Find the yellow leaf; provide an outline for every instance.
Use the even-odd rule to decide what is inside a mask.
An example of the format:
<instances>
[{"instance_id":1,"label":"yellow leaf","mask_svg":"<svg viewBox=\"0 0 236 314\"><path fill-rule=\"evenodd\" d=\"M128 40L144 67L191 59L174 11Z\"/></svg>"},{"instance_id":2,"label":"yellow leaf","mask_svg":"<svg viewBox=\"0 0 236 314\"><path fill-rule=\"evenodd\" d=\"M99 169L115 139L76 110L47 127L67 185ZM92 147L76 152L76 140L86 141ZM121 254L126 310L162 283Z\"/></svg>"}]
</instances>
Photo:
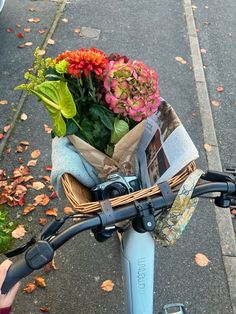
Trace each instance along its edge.
<instances>
[{"instance_id":1,"label":"yellow leaf","mask_svg":"<svg viewBox=\"0 0 236 314\"><path fill-rule=\"evenodd\" d=\"M46 206L49 202L50 201L49 197L45 194L43 194L36 196L34 199L35 202L34 203L35 206L39 205Z\"/></svg>"},{"instance_id":2,"label":"yellow leaf","mask_svg":"<svg viewBox=\"0 0 236 314\"><path fill-rule=\"evenodd\" d=\"M57 210L56 208L50 208L44 211L46 215L51 216L55 216L56 217L58 215Z\"/></svg>"},{"instance_id":3,"label":"yellow leaf","mask_svg":"<svg viewBox=\"0 0 236 314\"><path fill-rule=\"evenodd\" d=\"M180 62L181 64L185 64L188 62L182 58L183 57L178 56L174 58L176 59L176 61Z\"/></svg>"},{"instance_id":4,"label":"yellow leaf","mask_svg":"<svg viewBox=\"0 0 236 314\"><path fill-rule=\"evenodd\" d=\"M195 261L198 266L204 267L208 265L210 261L205 255L201 253L197 253L195 256Z\"/></svg>"},{"instance_id":5,"label":"yellow leaf","mask_svg":"<svg viewBox=\"0 0 236 314\"><path fill-rule=\"evenodd\" d=\"M20 117L21 120L23 121L27 120L28 116L24 113L22 113Z\"/></svg>"},{"instance_id":6,"label":"yellow leaf","mask_svg":"<svg viewBox=\"0 0 236 314\"><path fill-rule=\"evenodd\" d=\"M31 293L36 289L36 285L33 283L28 283L24 289L22 290L27 293Z\"/></svg>"},{"instance_id":7,"label":"yellow leaf","mask_svg":"<svg viewBox=\"0 0 236 314\"><path fill-rule=\"evenodd\" d=\"M106 280L102 283L101 288L101 289L107 292L111 292L113 290L114 284L111 280Z\"/></svg>"},{"instance_id":8,"label":"yellow leaf","mask_svg":"<svg viewBox=\"0 0 236 314\"><path fill-rule=\"evenodd\" d=\"M41 155L41 151L38 149L34 150L31 154L32 159L33 158L37 158Z\"/></svg>"},{"instance_id":9,"label":"yellow leaf","mask_svg":"<svg viewBox=\"0 0 236 314\"><path fill-rule=\"evenodd\" d=\"M30 166L28 167L32 166L32 167L36 166L38 160L36 158L35 160L30 160L27 164L27 166Z\"/></svg>"},{"instance_id":10,"label":"yellow leaf","mask_svg":"<svg viewBox=\"0 0 236 314\"><path fill-rule=\"evenodd\" d=\"M40 276L36 276L34 279L37 286L39 286L43 288L45 288L47 286L46 283L45 279L44 278Z\"/></svg>"},{"instance_id":11,"label":"yellow leaf","mask_svg":"<svg viewBox=\"0 0 236 314\"><path fill-rule=\"evenodd\" d=\"M37 182L33 182L32 185L33 189L38 190L40 190L44 188L45 186L42 182L38 181Z\"/></svg>"},{"instance_id":12,"label":"yellow leaf","mask_svg":"<svg viewBox=\"0 0 236 314\"><path fill-rule=\"evenodd\" d=\"M0 100L0 105L7 105L8 103L8 101L6 100Z\"/></svg>"}]
</instances>

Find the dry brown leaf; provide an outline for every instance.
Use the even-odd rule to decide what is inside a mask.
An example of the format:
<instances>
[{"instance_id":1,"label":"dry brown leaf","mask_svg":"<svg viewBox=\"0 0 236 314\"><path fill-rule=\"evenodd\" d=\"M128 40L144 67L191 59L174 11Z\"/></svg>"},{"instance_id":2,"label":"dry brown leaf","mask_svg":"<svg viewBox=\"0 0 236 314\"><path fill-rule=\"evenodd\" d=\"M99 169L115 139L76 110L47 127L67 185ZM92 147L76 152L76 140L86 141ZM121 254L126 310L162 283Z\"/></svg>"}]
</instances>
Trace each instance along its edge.
<instances>
[{"instance_id":1,"label":"dry brown leaf","mask_svg":"<svg viewBox=\"0 0 236 314\"><path fill-rule=\"evenodd\" d=\"M13 231L12 232L12 237L16 239L20 239L23 238L26 232L26 231L23 225L18 225L16 229Z\"/></svg>"},{"instance_id":2,"label":"dry brown leaf","mask_svg":"<svg viewBox=\"0 0 236 314\"><path fill-rule=\"evenodd\" d=\"M15 189L15 196L21 196L21 195L26 193L27 191L27 189L24 185L18 184Z\"/></svg>"},{"instance_id":3,"label":"dry brown leaf","mask_svg":"<svg viewBox=\"0 0 236 314\"><path fill-rule=\"evenodd\" d=\"M4 134L0 133L0 139L3 139L5 137Z\"/></svg>"},{"instance_id":4,"label":"dry brown leaf","mask_svg":"<svg viewBox=\"0 0 236 314\"><path fill-rule=\"evenodd\" d=\"M20 176L28 175L29 174L29 170L28 166L23 166L23 165L18 168L15 168L13 172L13 177L16 178Z\"/></svg>"},{"instance_id":5,"label":"dry brown leaf","mask_svg":"<svg viewBox=\"0 0 236 314\"><path fill-rule=\"evenodd\" d=\"M57 268L55 264L55 261L53 257L52 261L51 261L47 264L45 265L44 270L46 273L50 272L52 270L56 270Z\"/></svg>"},{"instance_id":6,"label":"dry brown leaf","mask_svg":"<svg viewBox=\"0 0 236 314\"><path fill-rule=\"evenodd\" d=\"M31 293L36 289L36 285L33 283L28 283L24 289L22 290L25 292L30 294Z\"/></svg>"},{"instance_id":7,"label":"dry brown leaf","mask_svg":"<svg viewBox=\"0 0 236 314\"><path fill-rule=\"evenodd\" d=\"M6 100L0 100L0 105L7 105L8 103L8 101Z\"/></svg>"},{"instance_id":8,"label":"dry brown leaf","mask_svg":"<svg viewBox=\"0 0 236 314\"><path fill-rule=\"evenodd\" d=\"M34 199L34 204L35 206L39 205L46 206L49 202L50 201L49 197L45 194L41 194L37 196Z\"/></svg>"},{"instance_id":9,"label":"dry brown leaf","mask_svg":"<svg viewBox=\"0 0 236 314\"><path fill-rule=\"evenodd\" d=\"M27 141L21 141L20 144L24 146L29 146L29 142Z\"/></svg>"},{"instance_id":10,"label":"dry brown leaf","mask_svg":"<svg viewBox=\"0 0 236 314\"><path fill-rule=\"evenodd\" d=\"M195 256L195 261L198 266L204 267L208 265L210 261L207 257L207 256L201 253L197 253Z\"/></svg>"},{"instance_id":11,"label":"dry brown leaf","mask_svg":"<svg viewBox=\"0 0 236 314\"><path fill-rule=\"evenodd\" d=\"M75 33L80 33L81 31L81 29L79 28L75 29L74 30Z\"/></svg>"},{"instance_id":12,"label":"dry brown leaf","mask_svg":"<svg viewBox=\"0 0 236 314\"><path fill-rule=\"evenodd\" d=\"M36 165L38 161L37 159L33 159L35 160L30 160L27 164L27 166L32 167L36 166Z\"/></svg>"},{"instance_id":13,"label":"dry brown leaf","mask_svg":"<svg viewBox=\"0 0 236 314\"><path fill-rule=\"evenodd\" d=\"M50 45L54 45L55 44L55 40L51 39L48 39L47 43Z\"/></svg>"},{"instance_id":14,"label":"dry brown leaf","mask_svg":"<svg viewBox=\"0 0 236 314\"><path fill-rule=\"evenodd\" d=\"M200 49L201 53L206 53L207 52L206 49L202 48Z\"/></svg>"},{"instance_id":15,"label":"dry brown leaf","mask_svg":"<svg viewBox=\"0 0 236 314\"><path fill-rule=\"evenodd\" d=\"M74 210L70 207L66 207L63 209L64 213L64 214L69 215L74 213Z\"/></svg>"},{"instance_id":16,"label":"dry brown leaf","mask_svg":"<svg viewBox=\"0 0 236 314\"><path fill-rule=\"evenodd\" d=\"M20 117L21 120L23 121L27 120L28 116L26 115L28 114L22 113Z\"/></svg>"},{"instance_id":17,"label":"dry brown leaf","mask_svg":"<svg viewBox=\"0 0 236 314\"><path fill-rule=\"evenodd\" d=\"M39 217L38 223L43 226L45 226L48 222L47 218L45 218L41 217L40 219Z\"/></svg>"},{"instance_id":18,"label":"dry brown leaf","mask_svg":"<svg viewBox=\"0 0 236 314\"><path fill-rule=\"evenodd\" d=\"M22 213L23 215L27 215L28 214L34 210L35 210L35 206L31 204L29 204L23 209Z\"/></svg>"},{"instance_id":19,"label":"dry brown leaf","mask_svg":"<svg viewBox=\"0 0 236 314\"><path fill-rule=\"evenodd\" d=\"M35 182L32 183L32 188L36 190L40 190L44 188L45 187L44 183L43 183L39 181Z\"/></svg>"},{"instance_id":20,"label":"dry brown leaf","mask_svg":"<svg viewBox=\"0 0 236 314\"><path fill-rule=\"evenodd\" d=\"M176 59L176 61L180 62L181 64L185 64L188 62L182 58L183 57L178 56L174 58Z\"/></svg>"},{"instance_id":21,"label":"dry brown leaf","mask_svg":"<svg viewBox=\"0 0 236 314\"><path fill-rule=\"evenodd\" d=\"M33 23L37 23L41 21L41 19L39 18L32 18L28 19L28 22Z\"/></svg>"},{"instance_id":22,"label":"dry brown leaf","mask_svg":"<svg viewBox=\"0 0 236 314\"><path fill-rule=\"evenodd\" d=\"M15 149L15 153L21 153L26 149L20 145L17 145Z\"/></svg>"},{"instance_id":23,"label":"dry brown leaf","mask_svg":"<svg viewBox=\"0 0 236 314\"><path fill-rule=\"evenodd\" d=\"M217 92L223 92L224 91L224 87L222 86L217 86L216 89Z\"/></svg>"},{"instance_id":24,"label":"dry brown leaf","mask_svg":"<svg viewBox=\"0 0 236 314\"><path fill-rule=\"evenodd\" d=\"M41 312L46 313L50 312L50 311L49 307L41 307L40 310Z\"/></svg>"},{"instance_id":25,"label":"dry brown leaf","mask_svg":"<svg viewBox=\"0 0 236 314\"><path fill-rule=\"evenodd\" d=\"M25 44L21 44L16 47L18 48L25 48Z\"/></svg>"},{"instance_id":26,"label":"dry brown leaf","mask_svg":"<svg viewBox=\"0 0 236 314\"><path fill-rule=\"evenodd\" d=\"M8 132L11 127L11 126L9 123L7 126L6 124L3 128L3 130L6 134Z\"/></svg>"},{"instance_id":27,"label":"dry brown leaf","mask_svg":"<svg viewBox=\"0 0 236 314\"><path fill-rule=\"evenodd\" d=\"M218 107L220 106L220 101L218 100L212 100L211 103L213 106Z\"/></svg>"},{"instance_id":28,"label":"dry brown leaf","mask_svg":"<svg viewBox=\"0 0 236 314\"><path fill-rule=\"evenodd\" d=\"M32 31L31 30L30 28L24 28L24 32L28 33Z\"/></svg>"},{"instance_id":29,"label":"dry brown leaf","mask_svg":"<svg viewBox=\"0 0 236 314\"><path fill-rule=\"evenodd\" d=\"M55 216L56 217L58 215L57 210L56 208L50 208L44 211L46 215L51 216Z\"/></svg>"},{"instance_id":30,"label":"dry brown leaf","mask_svg":"<svg viewBox=\"0 0 236 314\"><path fill-rule=\"evenodd\" d=\"M8 155L11 151L11 147L6 147L6 149L5 150Z\"/></svg>"},{"instance_id":31,"label":"dry brown leaf","mask_svg":"<svg viewBox=\"0 0 236 314\"><path fill-rule=\"evenodd\" d=\"M46 124L44 124L44 131L49 134L52 132L52 128L51 128Z\"/></svg>"},{"instance_id":32,"label":"dry brown leaf","mask_svg":"<svg viewBox=\"0 0 236 314\"><path fill-rule=\"evenodd\" d=\"M40 33L38 34L43 34L47 31L44 29L42 29L38 31Z\"/></svg>"},{"instance_id":33,"label":"dry brown leaf","mask_svg":"<svg viewBox=\"0 0 236 314\"><path fill-rule=\"evenodd\" d=\"M41 155L41 151L38 149L34 150L31 154L32 159L33 158L37 158Z\"/></svg>"},{"instance_id":34,"label":"dry brown leaf","mask_svg":"<svg viewBox=\"0 0 236 314\"><path fill-rule=\"evenodd\" d=\"M50 176L42 176L42 179L47 182L50 182Z\"/></svg>"},{"instance_id":35,"label":"dry brown leaf","mask_svg":"<svg viewBox=\"0 0 236 314\"><path fill-rule=\"evenodd\" d=\"M28 176L23 176L24 182L27 182L33 179L34 179L34 177L30 175L26 175Z\"/></svg>"},{"instance_id":36,"label":"dry brown leaf","mask_svg":"<svg viewBox=\"0 0 236 314\"><path fill-rule=\"evenodd\" d=\"M111 292L113 290L114 284L111 280L105 280L101 285L101 287L100 285L101 289L107 292Z\"/></svg>"},{"instance_id":37,"label":"dry brown leaf","mask_svg":"<svg viewBox=\"0 0 236 314\"><path fill-rule=\"evenodd\" d=\"M212 150L212 146L209 144L205 143L204 145L204 149L208 152L210 152Z\"/></svg>"},{"instance_id":38,"label":"dry brown leaf","mask_svg":"<svg viewBox=\"0 0 236 314\"><path fill-rule=\"evenodd\" d=\"M45 279L41 276L38 276L34 277L35 282L37 286L44 288L47 286Z\"/></svg>"}]
</instances>

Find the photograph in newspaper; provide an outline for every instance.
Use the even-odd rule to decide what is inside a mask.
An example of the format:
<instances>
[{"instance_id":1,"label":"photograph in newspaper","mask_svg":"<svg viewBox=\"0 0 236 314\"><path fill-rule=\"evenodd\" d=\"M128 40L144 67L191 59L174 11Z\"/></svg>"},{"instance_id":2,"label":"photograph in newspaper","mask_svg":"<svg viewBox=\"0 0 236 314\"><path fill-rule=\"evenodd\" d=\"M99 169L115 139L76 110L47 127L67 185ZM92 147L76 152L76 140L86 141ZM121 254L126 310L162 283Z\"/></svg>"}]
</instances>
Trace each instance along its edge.
<instances>
[{"instance_id":1,"label":"photograph in newspaper","mask_svg":"<svg viewBox=\"0 0 236 314\"><path fill-rule=\"evenodd\" d=\"M146 120L145 129L137 150L137 158L139 166L139 176L143 188L149 187L155 184L168 180L179 172L191 162L199 157L198 152L190 137L172 107L164 101L162 101L158 112Z\"/></svg>"}]
</instances>

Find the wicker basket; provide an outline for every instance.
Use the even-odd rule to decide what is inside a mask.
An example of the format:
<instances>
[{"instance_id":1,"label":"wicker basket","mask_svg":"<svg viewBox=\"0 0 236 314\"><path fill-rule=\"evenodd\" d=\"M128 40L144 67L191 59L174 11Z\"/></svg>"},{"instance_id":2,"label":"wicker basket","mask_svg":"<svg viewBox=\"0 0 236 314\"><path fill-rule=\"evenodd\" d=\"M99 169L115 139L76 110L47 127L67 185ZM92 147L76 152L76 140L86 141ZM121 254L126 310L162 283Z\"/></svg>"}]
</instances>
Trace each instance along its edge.
<instances>
[{"instance_id":1,"label":"wicker basket","mask_svg":"<svg viewBox=\"0 0 236 314\"><path fill-rule=\"evenodd\" d=\"M96 202L91 201L91 195L89 189L84 186L79 182L72 176L68 174L64 174L62 178L62 183L66 197L74 208L80 213L89 213L94 212L102 210L100 204L97 200ZM118 206L127 204L132 202L132 201L140 199L159 194L161 192L157 184L151 187L144 189L128 194L118 197L110 199L112 207L116 207ZM188 176L192 172L196 169L195 161L193 161L183 170L175 176L171 178L168 182L171 187L175 187L182 183Z\"/></svg>"}]
</instances>

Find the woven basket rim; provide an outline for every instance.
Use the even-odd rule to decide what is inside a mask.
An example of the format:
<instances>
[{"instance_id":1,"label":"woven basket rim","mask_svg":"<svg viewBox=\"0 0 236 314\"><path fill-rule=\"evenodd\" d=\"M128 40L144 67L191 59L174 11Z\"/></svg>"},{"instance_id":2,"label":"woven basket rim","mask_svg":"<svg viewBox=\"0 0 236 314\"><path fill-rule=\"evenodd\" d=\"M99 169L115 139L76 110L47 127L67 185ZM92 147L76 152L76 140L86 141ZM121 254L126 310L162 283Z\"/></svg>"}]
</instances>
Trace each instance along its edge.
<instances>
[{"instance_id":1,"label":"woven basket rim","mask_svg":"<svg viewBox=\"0 0 236 314\"><path fill-rule=\"evenodd\" d=\"M77 211L81 213L87 213L99 211L101 210L100 202L97 201L81 203L78 200L78 195L75 195L74 190L73 192L71 181L76 181L80 184L76 179L69 174L65 173L62 177L62 183L66 197L73 207ZM160 193L160 189L158 185L154 185L154 186L140 190L135 192L110 199L112 207L115 207L127 204L137 200L153 196ZM176 175L171 178L168 183L172 188L177 186L183 182L188 176L191 173L196 169L195 161L190 162L185 168Z\"/></svg>"}]
</instances>

